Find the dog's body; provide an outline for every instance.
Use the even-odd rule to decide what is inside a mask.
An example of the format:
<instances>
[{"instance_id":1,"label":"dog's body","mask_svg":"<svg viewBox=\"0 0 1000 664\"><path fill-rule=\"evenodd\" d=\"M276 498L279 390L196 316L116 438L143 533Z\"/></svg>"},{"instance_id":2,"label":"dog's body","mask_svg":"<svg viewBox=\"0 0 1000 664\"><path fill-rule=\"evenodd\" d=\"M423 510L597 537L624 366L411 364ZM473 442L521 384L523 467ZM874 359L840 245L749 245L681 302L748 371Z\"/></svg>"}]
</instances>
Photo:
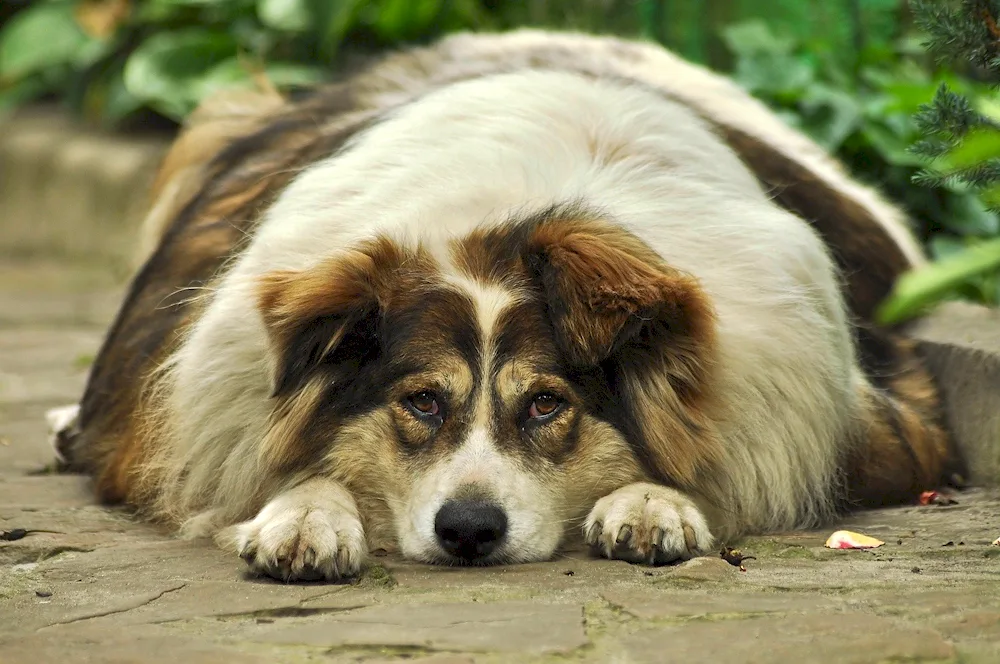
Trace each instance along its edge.
<instances>
[{"instance_id":1,"label":"dog's body","mask_svg":"<svg viewBox=\"0 0 1000 664\"><path fill-rule=\"evenodd\" d=\"M633 560L668 560L704 552L720 538L820 523L846 507L902 501L940 481L953 457L937 418L935 390L904 342L885 340L865 324L897 275L923 260L896 210L847 178L820 150L730 83L652 46L607 39L527 31L498 36L457 35L425 49L398 54L297 104L263 97L252 104L202 110L168 156L147 226L154 246L104 344L80 407L79 432L62 450L70 465L94 473L101 497L132 504L193 534L233 542L254 569L287 578L333 578L354 572L369 548L398 549L418 561L491 563L545 559L578 527L607 555Z\"/></svg>"}]
</instances>

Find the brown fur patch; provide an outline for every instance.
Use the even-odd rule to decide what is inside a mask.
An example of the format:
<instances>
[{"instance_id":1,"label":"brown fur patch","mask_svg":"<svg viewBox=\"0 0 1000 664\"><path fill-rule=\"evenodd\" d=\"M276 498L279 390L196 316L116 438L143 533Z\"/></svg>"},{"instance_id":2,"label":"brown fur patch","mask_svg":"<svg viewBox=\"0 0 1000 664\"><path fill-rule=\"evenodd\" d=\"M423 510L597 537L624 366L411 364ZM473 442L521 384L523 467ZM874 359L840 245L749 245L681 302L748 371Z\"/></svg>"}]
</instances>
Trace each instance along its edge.
<instances>
[{"instance_id":1,"label":"brown fur patch","mask_svg":"<svg viewBox=\"0 0 1000 664\"><path fill-rule=\"evenodd\" d=\"M301 464L310 451L299 444L304 427L326 387L316 382L303 391L302 386L309 385L310 371L344 345L377 343L377 321L399 294L407 294L422 290L422 285L431 282L436 271L433 263L425 254L405 250L386 238L375 238L304 271L279 271L270 273L261 278L258 289L258 305L279 361L273 381L274 396L279 399L274 420L262 451L270 463L278 467ZM358 352L353 346L345 352Z\"/></svg>"},{"instance_id":2,"label":"brown fur patch","mask_svg":"<svg viewBox=\"0 0 1000 664\"><path fill-rule=\"evenodd\" d=\"M633 411L635 425L641 432L641 452L656 475L668 482L693 485L700 471L722 458L722 448L708 414L711 376L715 361L715 319L711 304L697 280L670 267L636 237L616 225L605 222L554 219L539 225L529 237L527 252L541 280L557 335L572 361L587 366L610 361L619 377L619 389Z\"/></svg>"},{"instance_id":3,"label":"brown fur patch","mask_svg":"<svg viewBox=\"0 0 1000 664\"><path fill-rule=\"evenodd\" d=\"M884 350L892 355L879 367L871 369L875 386L866 386L862 396L866 409L866 420L863 425L863 438L846 464L846 474L849 505L872 507L912 501L923 491L936 488L947 482L950 467L957 457L942 425L936 387L914 352L912 341L886 337L881 340Z\"/></svg>"},{"instance_id":4,"label":"brown fur patch","mask_svg":"<svg viewBox=\"0 0 1000 664\"><path fill-rule=\"evenodd\" d=\"M560 219L542 223L529 237L526 252L537 269L553 308L556 328L565 339L570 359L585 365L595 364L605 359L622 344L632 339L644 325L655 319L662 321L673 342L685 347L691 357L678 357L676 361L689 365L683 370L696 382L707 365L715 342L715 321L710 301L695 279L665 265L658 256L635 236L609 223Z\"/></svg>"},{"instance_id":5,"label":"brown fur patch","mask_svg":"<svg viewBox=\"0 0 1000 664\"><path fill-rule=\"evenodd\" d=\"M280 271L270 273L261 278L258 290L258 306L269 331L279 343L285 342L297 329L319 317L341 314L347 310L369 306L382 307L386 305L393 289L391 282L407 258L407 253L387 238L377 238L324 261L314 268L302 271Z\"/></svg>"}]
</instances>

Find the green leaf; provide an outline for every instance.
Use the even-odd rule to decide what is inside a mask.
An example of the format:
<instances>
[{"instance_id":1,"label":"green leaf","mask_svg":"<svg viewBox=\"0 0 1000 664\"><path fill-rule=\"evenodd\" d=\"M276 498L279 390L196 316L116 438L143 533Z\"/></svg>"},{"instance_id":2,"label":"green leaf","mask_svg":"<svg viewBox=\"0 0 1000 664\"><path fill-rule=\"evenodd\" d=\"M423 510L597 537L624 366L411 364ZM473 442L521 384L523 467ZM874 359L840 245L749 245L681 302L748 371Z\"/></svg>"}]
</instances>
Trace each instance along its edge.
<instances>
[{"instance_id":1,"label":"green leaf","mask_svg":"<svg viewBox=\"0 0 1000 664\"><path fill-rule=\"evenodd\" d=\"M774 34L766 22L758 18L740 23L724 28L721 32L722 39L731 52L738 57L751 57L763 54L769 55L786 56L792 53L795 47L795 41L787 37L780 37Z\"/></svg>"},{"instance_id":2,"label":"green leaf","mask_svg":"<svg viewBox=\"0 0 1000 664\"><path fill-rule=\"evenodd\" d=\"M260 20L264 25L277 30L292 32L305 32L313 25L314 18L307 0L258 0L257 7L257 13Z\"/></svg>"},{"instance_id":3,"label":"green leaf","mask_svg":"<svg viewBox=\"0 0 1000 664\"><path fill-rule=\"evenodd\" d=\"M441 18L438 26L442 32L448 32L471 28L475 28L487 30L498 30L496 22L497 17L480 4L479 0L446 0L446 12Z\"/></svg>"},{"instance_id":4,"label":"green leaf","mask_svg":"<svg viewBox=\"0 0 1000 664\"><path fill-rule=\"evenodd\" d=\"M877 314L879 321L884 324L896 323L912 317L946 296L956 288L974 278L1000 269L1000 237L986 242L982 242L942 260L903 275L897 282L890 296L880 307Z\"/></svg>"},{"instance_id":5,"label":"green leaf","mask_svg":"<svg viewBox=\"0 0 1000 664\"><path fill-rule=\"evenodd\" d=\"M910 151L910 142L891 128L881 123L873 122L864 123L861 133L865 139L888 163L896 166L917 167L924 165L927 160Z\"/></svg>"},{"instance_id":6,"label":"green leaf","mask_svg":"<svg viewBox=\"0 0 1000 664\"><path fill-rule=\"evenodd\" d=\"M778 97L797 97L814 80L815 70L810 62L791 56L778 56L764 54L738 60L734 74L737 81L751 92Z\"/></svg>"},{"instance_id":7,"label":"green leaf","mask_svg":"<svg viewBox=\"0 0 1000 664\"><path fill-rule=\"evenodd\" d=\"M912 115L918 111L921 105L928 103L933 97L938 86L938 82L928 83L920 83L901 81L894 81L883 86L883 92L887 95L889 102L887 106L887 110L902 112Z\"/></svg>"},{"instance_id":8,"label":"green leaf","mask_svg":"<svg viewBox=\"0 0 1000 664\"><path fill-rule=\"evenodd\" d=\"M966 249L967 245L962 239L947 235L940 234L931 238L929 242L930 255L936 260L943 260L960 253Z\"/></svg>"},{"instance_id":9,"label":"green leaf","mask_svg":"<svg viewBox=\"0 0 1000 664\"><path fill-rule=\"evenodd\" d=\"M963 138L958 146L949 153L947 161L950 168L966 168L980 164L988 160L1000 157L1000 131L990 128L978 128L972 130Z\"/></svg>"},{"instance_id":10,"label":"green leaf","mask_svg":"<svg viewBox=\"0 0 1000 664\"><path fill-rule=\"evenodd\" d=\"M110 80L106 89L102 117L103 121L109 125L115 125L133 113L143 107L143 102L128 91L122 78L118 76Z\"/></svg>"},{"instance_id":11,"label":"green leaf","mask_svg":"<svg viewBox=\"0 0 1000 664\"><path fill-rule=\"evenodd\" d=\"M961 193L957 192L948 197L947 213L942 220L944 226L952 232L965 236L974 236L987 237L997 235L1000 231L1000 220L996 213L989 211L977 195L970 192Z\"/></svg>"},{"instance_id":12,"label":"green leaf","mask_svg":"<svg viewBox=\"0 0 1000 664\"><path fill-rule=\"evenodd\" d=\"M83 48L91 41L74 20L72 4L47 2L33 5L14 16L4 27L0 35L0 81L12 81L50 67L72 63Z\"/></svg>"},{"instance_id":13,"label":"green leaf","mask_svg":"<svg viewBox=\"0 0 1000 664\"><path fill-rule=\"evenodd\" d=\"M435 19L442 9L443 0L384 0L381 4L374 26L377 33L384 39L388 41L402 41L428 32L432 27Z\"/></svg>"},{"instance_id":14,"label":"green leaf","mask_svg":"<svg viewBox=\"0 0 1000 664\"><path fill-rule=\"evenodd\" d=\"M323 50L330 55L334 54L338 49L347 33L355 26L361 13L368 5L367 0L310 0L311 4L320 24L319 31L322 37Z\"/></svg>"},{"instance_id":15,"label":"green leaf","mask_svg":"<svg viewBox=\"0 0 1000 664\"><path fill-rule=\"evenodd\" d=\"M979 195L980 199L987 208L994 211L1000 211L1000 185L994 185L983 190Z\"/></svg>"},{"instance_id":16,"label":"green leaf","mask_svg":"<svg viewBox=\"0 0 1000 664\"><path fill-rule=\"evenodd\" d=\"M844 140L858 128L863 116L863 109L856 97L841 90L820 84L815 84L808 88L804 97L800 103L805 116L808 118L806 126L808 132L817 142L828 150L833 151L840 147Z\"/></svg>"},{"instance_id":17,"label":"green leaf","mask_svg":"<svg viewBox=\"0 0 1000 664\"><path fill-rule=\"evenodd\" d=\"M227 33L200 28L189 28L156 34L145 41L130 56L125 66L124 75L125 86L128 92L168 116L181 121L200 102L203 86L203 80L213 67L235 55L237 48L234 38Z\"/></svg>"},{"instance_id":18,"label":"green leaf","mask_svg":"<svg viewBox=\"0 0 1000 664\"><path fill-rule=\"evenodd\" d=\"M990 120L1000 123L1000 95L995 94L983 94L976 97L974 105L976 110Z\"/></svg>"},{"instance_id":19,"label":"green leaf","mask_svg":"<svg viewBox=\"0 0 1000 664\"><path fill-rule=\"evenodd\" d=\"M242 16L253 15L257 0L145 0L134 7L136 21L150 23L166 23L172 25L200 25L204 27L212 25L223 25Z\"/></svg>"}]
</instances>

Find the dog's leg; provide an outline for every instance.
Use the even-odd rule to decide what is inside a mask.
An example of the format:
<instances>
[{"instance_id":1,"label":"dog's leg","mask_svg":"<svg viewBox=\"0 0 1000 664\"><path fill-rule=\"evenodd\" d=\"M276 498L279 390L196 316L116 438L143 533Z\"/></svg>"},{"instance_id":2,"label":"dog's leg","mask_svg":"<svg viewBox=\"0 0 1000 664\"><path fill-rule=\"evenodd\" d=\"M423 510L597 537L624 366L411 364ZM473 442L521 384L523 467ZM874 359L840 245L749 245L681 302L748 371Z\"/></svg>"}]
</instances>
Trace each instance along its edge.
<instances>
[{"instance_id":1,"label":"dog's leg","mask_svg":"<svg viewBox=\"0 0 1000 664\"><path fill-rule=\"evenodd\" d=\"M913 501L923 491L936 488L948 482L951 474L964 475L962 463L942 424L936 386L915 352L913 343L906 339L862 330L859 336L863 364L870 382L862 387L864 414L859 438L845 467L848 493L848 507L874 507Z\"/></svg>"},{"instance_id":2,"label":"dog's leg","mask_svg":"<svg viewBox=\"0 0 1000 664\"><path fill-rule=\"evenodd\" d=\"M315 477L279 495L268 503L254 519L232 527L219 534L216 539L223 548L234 548L246 562L252 572L286 581L323 579L333 581L358 574L367 552L367 546L355 499L343 486L327 478Z\"/></svg>"},{"instance_id":3,"label":"dog's leg","mask_svg":"<svg viewBox=\"0 0 1000 664\"><path fill-rule=\"evenodd\" d=\"M633 483L617 490L598 501L585 522L584 531L587 543L599 550L605 557L649 564L669 562L673 560L690 558L707 552L713 543L713 538L703 514L691 499L675 489L650 483Z\"/></svg>"}]
</instances>

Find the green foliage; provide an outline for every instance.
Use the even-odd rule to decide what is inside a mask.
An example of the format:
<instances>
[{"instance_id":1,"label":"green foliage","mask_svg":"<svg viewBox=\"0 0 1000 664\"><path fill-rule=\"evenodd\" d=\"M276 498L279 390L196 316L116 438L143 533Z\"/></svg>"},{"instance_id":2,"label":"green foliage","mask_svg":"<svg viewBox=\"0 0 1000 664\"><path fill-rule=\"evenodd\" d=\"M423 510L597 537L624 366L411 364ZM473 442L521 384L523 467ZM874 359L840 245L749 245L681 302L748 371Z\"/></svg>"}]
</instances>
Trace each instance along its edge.
<instances>
[{"instance_id":1,"label":"green foliage","mask_svg":"<svg viewBox=\"0 0 1000 664\"><path fill-rule=\"evenodd\" d=\"M926 166L911 178L917 186L961 192L995 214L1000 209L1000 102L994 90L984 88L973 91L942 83L929 103L921 105L915 116L915 124L921 135L910 150ZM914 316L940 299L959 296L991 304L1000 303L1000 230L994 225L960 233L963 241L947 243L944 237L936 238L932 246L946 247L947 256L902 278L879 313L883 322L896 322ZM980 69L980 75L995 80L1000 72L1000 30L997 26L1000 4L997 0L963 0L948 2L924 0L916 3L917 21L930 35L929 50L940 58L951 58Z\"/></svg>"},{"instance_id":2,"label":"green foliage","mask_svg":"<svg viewBox=\"0 0 1000 664\"><path fill-rule=\"evenodd\" d=\"M914 0L913 7L917 24L931 36L930 47L941 58L964 61L984 68L994 68L998 67L996 42L997 36L990 31L996 28L996 18L1000 13L1000 4L995 0Z\"/></svg>"},{"instance_id":3,"label":"green foliage","mask_svg":"<svg viewBox=\"0 0 1000 664\"><path fill-rule=\"evenodd\" d=\"M58 66L72 63L78 60L91 42L75 21L69 4L52 4L39 6L15 17L5 29L3 39L0 43L0 63L3 80L14 80Z\"/></svg>"},{"instance_id":4,"label":"green foliage","mask_svg":"<svg viewBox=\"0 0 1000 664\"><path fill-rule=\"evenodd\" d=\"M148 108L180 122L204 96L222 87L254 86L264 80L282 90L309 85L332 75L345 51L368 51L403 42L424 41L448 30L489 27L490 17L478 0L37 0L17 14L0 29L0 110L51 92L64 98L76 112L89 119L114 126L142 108Z\"/></svg>"},{"instance_id":5,"label":"green foliage","mask_svg":"<svg viewBox=\"0 0 1000 664\"><path fill-rule=\"evenodd\" d=\"M955 296L995 304L1000 298L996 280L983 279L979 271L967 271L961 249L1000 234L1000 221L979 196L960 183L944 181L938 190L913 185L913 178L924 172L927 159L909 148L921 138L919 112L944 81L966 94L982 94L989 89L945 72L932 72L919 58L921 51L910 49L904 40L893 49L867 49L855 61L853 70L833 54L816 45L777 34L760 20L731 26L722 33L735 58L733 78L838 157L861 179L872 183L903 205L916 222L918 235L928 241L932 256L938 259L959 255L940 268L949 281L934 284L922 274L901 281L898 296L881 311L887 321L895 321L914 314L938 299ZM964 144L967 152L953 153L952 159L968 158L997 144L986 141L974 149L971 143ZM988 265L988 256L976 254L975 265Z\"/></svg>"},{"instance_id":6,"label":"green foliage","mask_svg":"<svg viewBox=\"0 0 1000 664\"><path fill-rule=\"evenodd\" d=\"M994 303L998 295L996 279L983 283L983 275L1000 269L1000 238L992 238L972 245L937 261L927 268L910 272L899 279L894 289L893 296L884 303L879 313L883 321L894 322L906 319L952 293L963 285L972 286L978 282L991 290Z\"/></svg>"}]
</instances>

